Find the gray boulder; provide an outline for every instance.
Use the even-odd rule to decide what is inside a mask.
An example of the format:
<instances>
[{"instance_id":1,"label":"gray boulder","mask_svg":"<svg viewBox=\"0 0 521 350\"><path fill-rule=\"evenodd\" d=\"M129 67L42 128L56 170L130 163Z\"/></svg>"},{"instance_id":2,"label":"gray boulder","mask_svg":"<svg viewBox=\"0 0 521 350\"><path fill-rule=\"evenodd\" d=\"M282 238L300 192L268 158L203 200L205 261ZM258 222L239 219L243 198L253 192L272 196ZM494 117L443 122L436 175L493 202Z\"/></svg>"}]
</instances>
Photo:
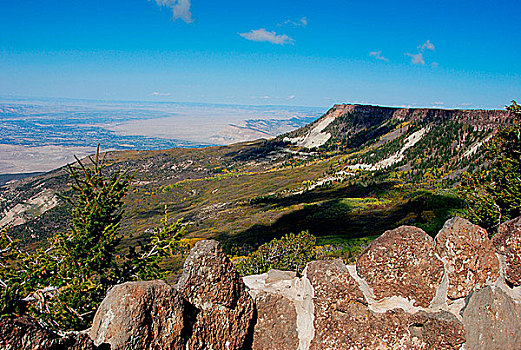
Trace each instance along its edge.
<instances>
[{"instance_id":1,"label":"gray boulder","mask_svg":"<svg viewBox=\"0 0 521 350\"><path fill-rule=\"evenodd\" d=\"M465 348L468 350L490 350L521 349L521 319L516 306L513 300L499 288L492 289L491 287L487 287L472 294L462 314L466 333L466 343Z\"/></svg>"}]
</instances>

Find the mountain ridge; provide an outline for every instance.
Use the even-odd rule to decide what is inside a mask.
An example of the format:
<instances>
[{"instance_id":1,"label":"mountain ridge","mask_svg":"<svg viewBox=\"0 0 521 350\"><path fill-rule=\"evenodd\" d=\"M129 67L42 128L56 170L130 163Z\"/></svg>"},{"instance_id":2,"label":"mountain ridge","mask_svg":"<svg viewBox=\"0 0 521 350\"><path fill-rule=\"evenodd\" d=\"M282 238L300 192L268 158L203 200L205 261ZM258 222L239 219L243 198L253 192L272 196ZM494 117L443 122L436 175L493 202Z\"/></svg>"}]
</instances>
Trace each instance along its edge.
<instances>
[{"instance_id":1,"label":"mountain ridge","mask_svg":"<svg viewBox=\"0 0 521 350\"><path fill-rule=\"evenodd\" d=\"M125 201L126 211L122 228L129 245L157 223L166 204L174 219L184 218L190 224L189 237L214 237L232 242L237 239L259 243L288 231L307 229L320 236L358 237L361 228L376 235L401 223L437 224L446 218L448 213L429 204L443 199L457 206L457 202L434 193L434 197L418 198L414 191L453 187L463 172L472 171L481 165L481 145L502 126L514 120L508 112L497 110L475 110L409 109L373 106L337 104L311 124L269 140L259 140L224 146L189 149L177 148L159 151L120 151L107 153L108 171L119 169L128 170L135 174L132 188ZM63 169L0 186L0 220L17 206L42 202L44 198L67 190L67 176ZM42 210L33 205L24 212L24 224L16 228L20 237L34 241L67 227L63 218L66 208L60 205L38 215ZM309 149L290 139L305 138L323 137ZM410 200L422 207L411 207ZM400 192L407 187L407 194Z\"/></svg>"}]
</instances>

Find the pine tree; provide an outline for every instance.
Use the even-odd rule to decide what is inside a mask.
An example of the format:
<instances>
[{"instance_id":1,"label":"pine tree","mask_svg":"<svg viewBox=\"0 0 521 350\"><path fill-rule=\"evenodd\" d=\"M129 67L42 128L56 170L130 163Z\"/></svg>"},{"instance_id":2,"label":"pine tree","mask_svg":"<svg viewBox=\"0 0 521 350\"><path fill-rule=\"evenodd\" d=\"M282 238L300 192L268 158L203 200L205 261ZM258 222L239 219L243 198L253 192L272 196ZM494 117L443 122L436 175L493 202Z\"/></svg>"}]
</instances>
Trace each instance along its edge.
<instances>
[{"instance_id":1,"label":"pine tree","mask_svg":"<svg viewBox=\"0 0 521 350\"><path fill-rule=\"evenodd\" d=\"M513 125L501 127L496 135L484 145L485 153L484 158L488 165L482 169L471 174L465 174L459 187L459 192L468 204L467 217L472 221L484 227L491 232L495 232L500 224L521 215L521 107L513 100L511 105L506 108L515 116Z\"/></svg>"}]
</instances>

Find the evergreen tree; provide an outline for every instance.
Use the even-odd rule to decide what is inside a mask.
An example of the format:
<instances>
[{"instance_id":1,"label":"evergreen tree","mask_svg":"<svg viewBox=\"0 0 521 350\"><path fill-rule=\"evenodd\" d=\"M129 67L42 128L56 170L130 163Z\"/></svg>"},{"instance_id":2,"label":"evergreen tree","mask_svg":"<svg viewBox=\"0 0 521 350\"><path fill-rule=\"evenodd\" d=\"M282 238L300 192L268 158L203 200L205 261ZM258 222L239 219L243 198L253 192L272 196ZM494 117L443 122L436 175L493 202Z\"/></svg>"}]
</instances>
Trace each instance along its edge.
<instances>
[{"instance_id":1,"label":"evergreen tree","mask_svg":"<svg viewBox=\"0 0 521 350\"><path fill-rule=\"evenodd\" d=\"M48 241L48 247L31 253L25 252L18 248L18 243L9 236L7 228L0 232L0 311L1 315L18 315L29 314L50 328L64 330L80 330L88 327L108 288L117 283L132 280L163 277L158 262L173 252L176 242L185 230L179 221L169 225L166 209L161 228L155 230L153 235L141 244L139 252L133 249L123 258L117 252L120 241L118 231L122 216L123 199L130 185L132 177L126 172L115 171L108 176L104 159L100 159L99 145L94 158L89 157L90 164L87 166L77 159L78 167L69 166L72 196L63 198L72 205L72 226L69 231L58 233Z\"/></svg>"},{"instance_id":2,"label":"evergreen tree","mask_svg":"<svg viewBox=\"0 0 521 350\"><path fill-rule=\"evenodd\" d=\"M514 115L514 124L501 127L496 135L484 145L485 152L484 156L487 166L471 174L465 174L459 188L459 192L468 204L467 217L472 221L484 227L491 232L495 232L501 223L521 215L521 107L513 100L511 105L506 108Z\"/></svg>"}]
</instances>

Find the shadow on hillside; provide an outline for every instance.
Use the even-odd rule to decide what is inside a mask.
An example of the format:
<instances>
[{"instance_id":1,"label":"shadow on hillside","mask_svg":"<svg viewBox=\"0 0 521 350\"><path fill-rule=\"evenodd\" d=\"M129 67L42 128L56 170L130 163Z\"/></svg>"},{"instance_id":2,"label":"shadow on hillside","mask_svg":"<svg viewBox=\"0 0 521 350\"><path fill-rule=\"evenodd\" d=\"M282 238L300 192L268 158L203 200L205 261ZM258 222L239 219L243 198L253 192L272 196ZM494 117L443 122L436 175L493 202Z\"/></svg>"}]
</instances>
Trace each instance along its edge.
<instances>
[{"instance_id":1,"label":"shadow on hillside","mask_svg":"<svg viewBox=\"0 0 521 350\"><path fill-rule=\"evenodd\" d=\"M431 236L435 236L446 220L462 208L463 204L459 199L450 196L438 195L427 192L420 192L413 195L408 199L393 202L389 205L364 209L354 208L340 198L325 201L320 203L307 205L303 208L286 214L270 225L255 225L233 236L222 235L219 239L223 242L228 251L232 246L239 247L255 247L291 232L296 233L306 230L317 237L339 238L343 240L379 235L386 231L405 224L421 227ZM313 201L317 201L316 196Z\"/></svg>"},{"instance_id":2,"label":"shadow on hillside","mask_svg":"<svg viewBox=\"0 0 521 350\"><path fill-rule=\"evenodd\" d=\"M306 203L314 203L329 200L333 198L360 198L370 196L378 197L389 191L395 184L395 182L384 182L366 185L360 185L337 187L321 187L311 191L307 191L302 193L284 197L280 197L271 195L259 197L252 199L250 203L251 205L260 206L283 207L288 207L294 205Z\"/></svg>"}]
</instances>

